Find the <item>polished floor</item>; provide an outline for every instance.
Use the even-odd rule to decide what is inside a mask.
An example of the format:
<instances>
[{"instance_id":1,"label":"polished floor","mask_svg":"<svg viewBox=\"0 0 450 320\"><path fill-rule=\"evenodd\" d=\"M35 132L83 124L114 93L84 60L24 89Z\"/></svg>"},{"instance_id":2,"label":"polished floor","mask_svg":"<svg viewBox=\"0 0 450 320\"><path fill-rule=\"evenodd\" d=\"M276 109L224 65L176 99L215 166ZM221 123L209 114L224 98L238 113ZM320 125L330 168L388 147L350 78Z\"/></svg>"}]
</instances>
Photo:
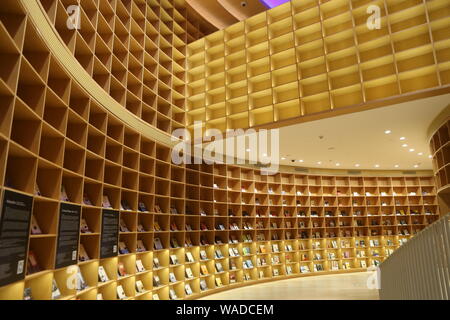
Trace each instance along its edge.
<instances>
[{"instance_id":1,"label":"polished floor","mask_svg":"<svg viewBox=\"0 0 450 320\"><path fill-rule=\"evenodd\" d=\"M230 290L204 297L203 300L379 300L378 290L368 288L367 283L368 278L374 273L370 272L360 272L356 273L302 277L259 284L249 286Z\"/></svg>"}]
</instances>

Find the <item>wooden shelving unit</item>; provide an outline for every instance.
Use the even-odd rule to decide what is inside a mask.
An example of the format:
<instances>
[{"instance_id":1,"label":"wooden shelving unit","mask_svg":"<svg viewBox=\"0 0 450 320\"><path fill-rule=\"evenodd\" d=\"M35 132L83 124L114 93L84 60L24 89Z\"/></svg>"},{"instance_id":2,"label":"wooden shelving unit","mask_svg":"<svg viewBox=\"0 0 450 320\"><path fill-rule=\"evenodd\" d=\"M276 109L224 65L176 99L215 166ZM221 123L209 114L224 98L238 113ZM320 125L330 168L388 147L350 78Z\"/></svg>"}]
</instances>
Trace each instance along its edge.
<instances>
[{"instance_id":1,"label":"wooden shelving unit","mask_svg":"<svg viewBox=\"0 0 450 320\"><path fill-rule=\"evenodd\" d=\"M419 1L349 1L345 0L325 1L308 0L304 1L291 1L191 43L187 47L187 125L191 130L195 121L202 121L206 130L212 128L223 130L264 126L273 126L286 121L294 122L319 113L325 114L335 111L342 112L341 108L386 104L400 97L404 99L410 94L449 87L449 53L450 44L448 0ZM381 9L381 29L369 30L366 23L369 16L366 11L368 5L378 5Z\"/></svg>"},{"instance_id":2,"label":"wooden shelving unit","mask_svg":"<svg viewBox=\"0 0 450 320\"><path fill-rule=\"evenodd\" d=\"M442 211L448 212L450 208L450 132L450 120L447 119L433 134L430 140L430 147L433 163L433 167L437 188L437 192Z\"/></svg>"},{"instance_id":3,"label":"wooden shelving unit","mask_svg":"<svg viewBox=\"0 0 450 320\"><path fill-rule=\"evenodd\" d=\"M171 149L122 122L90 96L52 55L19 1L4 0L0 9L0 56L8 61L0 66L0 176L1 195L8 189L33 197L33 216L41 228L42 234L30 234L28 257L33 252L40 270L26 275L24 280L0 287L0 299L23 299L24 288L31 288L33 299L52 299L52 280L57 282L63 299L95 299L100 292L104 299L117 300L117 287L121 285L128 299L168 299L175 293L179 299L189 299L220 290L257 282L303 275L364 270L368 266L379 263L414 234L440 217L433 176L382 177L309 175L282 173L272 176L261 175L258 169L221 165L196 165L178 166L171 163ZM185 99L173 86L183 86L184 78L178 76L177 61L183 59L185 44L195 32L183 10L167 1L82 1L82 27L80 31L67 30L65 6L73 2L62 0L41 0L42 4L62 39L91 77L131 112L140 116L150 124L168 130L179 122L181 126L185 107L172 102ZM290 79L275 70L269 79L256 58L249 67L254 76L247 80L246 71L238 65L242 59L242 30L256 33L249 41L258 41L261 27L267 22L258 15L245 24L238 24L222 32L227 38L226 50L232 57L224 62L235 65L225 79L234 79L235 84L228 87L235 96L225 103L238 114L230 118L236 126L244 121L240 115L247 102L247 96L241 94L248 82L255 94L251 99L262 119L266 110L266 90L272 90L272 82L279 84L275 96L283 114L290 114L289 101ZM73 266L55 269L59 211L65 202L78 205L91 233L79 232L79 241L88 256ZM120 231L119 240L128 249L115 257L101 258L102 215L104 196L108 196L112 208L117 210L126 228ZM189 45L190 56L206 54L212 62L224 52L217 49L221 40L219 33ZM221 66L208 64L209 80L197 79L209 91L203 95L216 105L224 96L221 77L214 78ZM284 36L280 21L286 20L281 8L269 13L268 38ZM79 269L88 287L68 289L65 285ZM290 52L277 52L273 64L290 72L290 66L280 66L288 60ZM110 280L100 281L97 274L101 266ZM138 293L134 287L140 279L146 290ZM201 110L201 104L190 98L186 101ZM210 111L212 115L219 115L223 110L218 106ZM62 186L69 201L60 200ZM305 82L308 89L315 93L314 83ZM139 260L146 270L138 271L135 266ZM195 72L185 74L187 79L196 79ZM186 295L187 283L193 292ZM263 42L254 44L266 50ZM119 266L126 272L120 277ZM258 47L251 54L258 56ZM201 64L190 69L203 68Z\"/></svg>"},{"instance_id":4,"label":"wooden shelving unit","mask_svg":"<svg viewBox=\"0 0 450 320\"><path fill-rule=\"evenodd\" d=\"M103 0L80 1L80 30L69 30L65 24L68 18L66 7L72 3L62 0L41 0L42 4L50 21L74 56L86 71L106 92L131 113L163 131L169 133L176 128L185 127L185 111L186 45L212 31L183 1L164 0L160 1L154 0L111 1ZM31 64L37 64L37 73L41 72L41 76L48 74L60 74L58 70L48 69L49 52L39 43L39 37L29 29L25 35L32 40L24 42L31 51L28 55ZM68 95L70 89L64 86L64 81L48 81L57 85L62 92L56 92L57 95L64 93L66 99L72 98Z\"/></svg>"}]
</instances>

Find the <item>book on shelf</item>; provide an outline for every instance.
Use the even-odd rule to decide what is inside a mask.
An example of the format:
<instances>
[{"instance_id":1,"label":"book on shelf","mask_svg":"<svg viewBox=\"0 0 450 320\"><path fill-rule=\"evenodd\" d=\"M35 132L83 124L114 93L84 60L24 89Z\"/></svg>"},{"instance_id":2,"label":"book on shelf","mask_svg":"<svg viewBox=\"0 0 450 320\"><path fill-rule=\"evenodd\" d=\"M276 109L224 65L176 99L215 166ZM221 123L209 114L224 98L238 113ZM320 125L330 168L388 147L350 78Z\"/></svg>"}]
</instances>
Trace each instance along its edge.
<instances>
[{"instance_id":1,"label":"book on shelf","mask_svg":"<svg viewBox=\"0 0 450 320\"><path fill-rule=\"evenodd\" d=\"M122 262L118 262L118 275L121 277L127 276L127 275L124 263Z\"/></svg>"},{"instance_id":2,"label":"book on shelf","mask_svg":"<svg viewBox=\"0 0 450 320\"><path fill-rule=\"evenodd\" d=\"M23 295L23 300L33 300L32 293L32 289L30 287L26 287L24 290Z\"/></svg>"},{"instance_id":3,"label":"book on shelf","mask_svg":"<svg viewBox=\"0 0 450 320\"><path fill-rule=\"evenodd\" d=\"M185 226L185 230L188 231L193 231L192 226L190 224L186 224Z\"/></svg>"},{"instance_id":4,"label":"book on shelf","mask_svg":"<svg viewBox=\"0 0 450 320\"><path fill-rule=\"evenodd\" d=\"M154 238L154 246L155 250L159 250L163 249L163 246L161 242L160 238Z\"/></svg>"},{"instance_id":5,"label":"book on shelf","mask_svg":"<svg viewBox=\"0 0 450 320\"><path fill-rule=\"evenodd\" d=\"M170 207L170 213L173 214L178 214L178 211L176 207Z\"/></svg>"},{"instance_id":6,"label":"book on shelf","mask_svg":"<svg viewBox=\"0 0 450 320\"><path fill-rule=\"evenodd\" d=\"M236 277L235 273L230 273L229 278L229 283L236 283Z\"/></svg>"},{"instance_id":7,"label":"book on shelf","mask_svg":"<svg viewBox=\"0 0 450 320\"><path fill-rule=\"evenodd\" d=\"M38 196L42 196L39 186L38 187L37 181L34 186L34 195ZM5 185L6 186L8 186L6 182Z\"/></svg>"},{"instance_id":8,"label":"book on shelf","mask_svg":"<svg viewBox=\"0 0 450 320\"><path fill-rule=\"evenodd\" d=\"M192 295L192 293L193 293L191 288L189 284L185 284L185 291L186 295Z\"/></svg>"},{"instance_id":9,"label":"book on shelf","mask_svg":"<svg viewBox=\"0 0 450 320\"><path fill-rule=\"evenodd\" d=\"M180 247L176 238L172 238L170 239L171 247L174 248L178 248Z\"/></svg>"},{"instance_id":10,"label":"book on shelf","mask_svg":"<svg viewBox=\"0 0 450 320\"><path fill-rule=\"evenodd\" d=\"M85 249L84 245L81 242L80 244L79 251L78 256L79 254L79 261L81 261L81 262L90 260L90 258Z\"/></svg>"},{"instance_id":11,"label":"book on shelf","mask_svg":"<svg viewBox=\"0 0 450 320\"><path fill-rule=\"evenodd\" d=\"M208 290L208 287L206 282L203 278L201 281L200 279L200 288L203 292L204 291Z\"/></svg>"},{"instance_id":12,"label":"book on shelf","mask_svg":"<svg viewBox=\"0 0 450 320\"><path fill-rule=\"evenodd\" d=\"M130 231L127 226L124 220L125 219L120 219L119 228L120 226L120 232L130 232Z\"/></svg>"},{"instance_id":13,"label":"book on shelf","mask_svg":"<svg viewBox=\"0 0 450 320\"><path fill-rule=\"evenodd\" d=\"M159 295L156 293L152 295L152 299L155 300L160 300Z\"/></svg>"},{"instance_id":14,"label":"book on shelf","mask_svg":"<svg viewBox=\"0 0 450 320\"><path fill-rule=\"evenodd\" d=\"M206 246L204 245L209 245L209 243L207 239L202 235L201 234L200 243L201 245Z\"/></svg>"},{"instance_id":15,"label":"book on shelf","mask_svg":"<svg viewBox=\"0 0 450 320\"><path fill-rule=\"evenodd\" d=\"M107 195L103 195L102 202L102 207L105 208L110 208L111 210L112 206L110 202L109 197Z\"/></svg>"},{"instance_id":16,"label":"book on shelf","mask_svg":"<svg viewBox=\"0 0 450 320\"><path fill-rule=\"evenodd\" d=\"M158 232L162 230L158 222L159 221L154 221L154 231L157 231Z\"/></svg>"},{"instance_id":17,"label":"book on shelf","mask_svg":"<svg viewBox=\"0 0 450 320\"><path fill-rule=\"evenodd\" d=\"M220 277L216 277L215 280L216 286L218 287L222 287L223 285L222 281Z\"/></svg>"},{"instance_id":18,"label":"book on shelf","mask_svg":"<svg viewBox=\"0 0 450 320\"><path fill-rule=\"evenodd\" d=\"M191 262L190 263L195 261L193 256L191 252L187 252L185 253L187 262Z\"/></svg>"},{"instance_id":19,"label":"book on shelf","mask_svg":"<svg viewBox=\"0 0 450 320\"><path fill-rule=\"evenodd\" d=\"M147 207L144 202L139 202L138 205L138 210L141 212L149 212L147 208Z\"/></svg>"},{"instance_id":20,"label":"book on shelf","mask_svg":"<svg viewBox=\"0 0 450 320\"><path fill-rule=\"evenodd\" d=\"M155 204L154 207L154 212L157 213L162 213L161 209L159 205L160 204Z\"/></svg>"},{"instance_id":21,"label":"book on shelf","mask_svg":"<svg viewBox=\"0 0 450 320\"><path fill-rule=\"evenodd\" d=\"M28 254L28 259L27 268L28 274L36 273L37 272L41 271L41 269L38 263L38 261L34 252L30 250Z\"/></svg>"},{"instance_id":22,"label":"book on shelf","mask_svg":"<svg viewBox=\"0 0 450 320\"><path fill-rule=\"evenodd\" d=\"M137 240L137 252L143 252L147 251L147 250L142 240L138 239L140 240Z\"/></svg>"},{"instance_id":23,"label":"book on shelf","mask_svg":"<svg viewBox=\"0 0 450 320\"><path fill-rule=\"evenodd\" d=\"M194 278L193 272L192 271L190 267L188 267L185 269L186 277L190 279L193 278Z\"/></svg>"},{"instance_id":24,"label":"book on shelf","mask_svg":"<svg viewBox=\"0 0 450 320\"><path fill-rule=\"evenodd\" d=\"M137 280L135 284L136 288L136 292L139 293L141 293L145 292L145 288L144 285L141 280Z\"/></svg>"},{"instance_id":25,"label":"book on shelf","mask_svg":"<svg viewBox=\"0 0 450 320\"><path fill-rule=\"evenodd\" d=\"M223 258L223 255L220 249L216 249L215 252L215 257L218 259Z\"/></svg>"},{"instance_id":26,"label":"book on shelf","mask_svg":"<svg viewBox=\"0 0 450 320\"><path fill-rule=\"evenodd\" d=\"M170 254L170 260L172 265L176 265L180 263L179 262L178 259L176 255L172 254L171 256Z\"/></svg>"},{"instance_id":27,"label":"book on shelf","mask_svg":"<svg viewBox=\"0 0 450 320\"><path fill-rule=\"evenodd\" d=\"M127 297L123 288L122 285L118 285L116 289L117 293L117 298L121 300L127 299Z\"/></svg>"},{"instance_id":28,"label":"book on shelf","mask_svg":"<svg viewBox=\"0 0 450 320\"><path fill-rule=\"evenodd\" d=\"M60 298L61 297L61 293L58 287L58 285L55 279L53 279L52 282L52 299L55 300Z\"/></svg>"},{"instance_id":29,"label":"book on shelf","mask_svg":"<svg viewBox=\"0 0 450 320\"><path fill-rule=\"evenodd\" d=\"M236 270L237 268L236 263L232 260L231 262L230 260L229 266L231 270Z\"/></svg>"},{"instance_id":30,"label":"book on shelf","mask_svg":"<svg viewBox=\"0 0 450 320\"><path fill-rule=\"evenodd\" d=\"M60 196L60 200L63 201L68 202L70 201L68 196L64 185L61 186Z\"/></svg>"},{"instance_id":31,"label":"book on shelf","mask_svg":"<svg viewBox=\"0 0 450 320\"><path fill-rule=\"evenodd\" d=\"M159 287L161 284L160 279L158 275L153 275L153 286L155 287Z\"/></svg>"},{"instance_id":32,"label":"book on shelf","mask_svg":"<svg viewBox=\"0 0 450 320\"><path fill-rule=\"evenodd\" d=\"M129 254L130 252L125 243L126 242L119 241L119 253L122 254Z\"/></svg>"},{"instance_id":33,"label":"book on shelf","mask_svg":"<svg viewBox=\"0 0 450 320\"><path fill-rule=\"evenodd\" d=\"M172 272L169 273L169 278L170 282L174 283L177 282L177 279L174 273Z\"/></svg>"},{"instance_id":34,"label":"book on shelf","mask_svg":"<svg viewBox=\"0 0 450 320\"><path fill-rule=\"evenodd\" d=\"M80 269L79 267L76 276L76 289L77 291L81 291L87 288L88 286L87 282L86 282Z\"/></svg>"},{"instance_id":35,"label":"book on shelf","mask_svg":"<svg viewBox=\"0 0 450 320\"><path fill-rule=\"evenodd\" d=\"M83 194L83 204L91 206L93 205L88 195L86 194L87 193Z\"/></svg>"},{"instance_id":36,"label":"book on shelf","mask_svg":"<svg viewBox=\"0 0 450 320\"><path fill-rule=\"evenodd\" d=\"M80 231L82 233L92 233L85 219L86 218L81 218Z\"/></svg>"},{"instance_id":37,"label":"book on shelf","mask_svg":"<svg viewBox=\"0 0 450 320\"><path fill-rule=\"evenodd\" d=\"M279 275L279 270L276 268L274 268L273 271L273 276L279 276L280 274Z\"/></svg>"},{"instance_id":38,"label":"book on shelf","mask_svg":"<svg viewBox=\"0 0 450 320\"><path fill-rule=\"evenodd\" d=\"M217 273L218 272L223 272L224 270L222 264L220 262L216 262L215 265Z\"/></svg>"},{"instance_id":39,"label":"book on shelf","mask_svg":"<svg viewBox=\"0 0 450 320\"><path fill-rule=\"evenodd\" d=\"M158 257L154 257L153 260L153 268L157 269L160 268L160 264L159 259Z\"/></svg>"},{"instance_id":40,"label":"book on shelf","mask_svg":"<svg viewBox=\"0 0 450 320\"><path fill-rule=\"evenodd\" d=\"M121 210L130 211L132 211L132 209L128 202L129 201L122 199L120 205L121 203Z\"/></svg>"},{"instance_id":41,"label":"book on shelf","mask_svg":"<svg viewBox=\"0 0 450 320\"><path fill-rule=\"evenodd\" d=\"M107 275L106 271L103 266L99 266L98 269L98 277L100 282L105 282L109 281L109 279Z\"/></svg>"},{"instance_id":42,"label":"book on shelf","mask_svg":"<svg viewBox=\"0 0 450 320\"><path fill-rule=\"evenodd\" d=\"M146 270L144 266L144 264L143 264L141 259L137 259L139 260L136 260L136 272L142 272L146 271Z\"/></svg>"},{"instance_id":43,"label":"book on shelf","mask_svg":"<svg viewBox=\"0 0 450 320\"><path fill-rule=\"evenodd\" d=\"M175 222L174 222L170 224L170 230L173 231L178 231L178 228Z\"/></svg>"},{"instance_id":44,"label":"book on shelf","mask_svg":"<svg viewBox=\"0 0 450 320\"><path fill-rule=\"evenodd\" d=\"M208 270L206 266L207 265L202 264L200 267L200 268L202 275L208 275Z\"/></svg>"},{"instance_id":45,"label":"book on shelf","mask_svg":"<svg viewBox=\"0 0 450 320\"><path fill-rule=\"evenodd\" d=\"M37 235L42 234L42 231L37 221L37 220L34 215L31 215L31 234L33 235Z\"/></svg>"},{"instance_id":46,"label":"book on shelf","mask_svg":"<svg viewBox=\"0 0 450 320\"><path fill-rule=\"evenodd\" d=\"M185 247L192 247L193 245L192 241L190 237L190 235L186 235L185 240Z\"/></svg>"},{"instance_id":47,"label":"book on shelf","mask_svg":"<svg viewBox=\"0 0 450 320\"><path fill-rule=\"evenodd\" d=\"M361 260L360 263L360 267L363 268L367 268L367 265L365 260Z\"/></svg>"},{"instance_id":48,"label":"book on shelf","mask_svg":"<svg viewBox=\"0 0 450 320\"><path fill-rule=\"evenodd\" d=\"M309 273L310 271L309 267L306 265L302 265L304 266L300 266L300 272L303 273Z\"/></svg>"},{"instance_id":49,"label":"book on shelf","mask_svg":"<svg viewBox=\"0 0 450 320\"><path fill-rule=\"evenodd\" d=\"M200 250L200 259L203 260L208 260L207 254L205 250Z\"/></svg>"},{"instance_id":50,"label":"book on shelf","mask_svg":"<svg viewBox=\"0 0 450 320\"><path fill-rule=\"evenodd\" d=\"M144 227L140 222L137 226L137 232L146 232L145 228Z\"/></svg>"}]
</instances>

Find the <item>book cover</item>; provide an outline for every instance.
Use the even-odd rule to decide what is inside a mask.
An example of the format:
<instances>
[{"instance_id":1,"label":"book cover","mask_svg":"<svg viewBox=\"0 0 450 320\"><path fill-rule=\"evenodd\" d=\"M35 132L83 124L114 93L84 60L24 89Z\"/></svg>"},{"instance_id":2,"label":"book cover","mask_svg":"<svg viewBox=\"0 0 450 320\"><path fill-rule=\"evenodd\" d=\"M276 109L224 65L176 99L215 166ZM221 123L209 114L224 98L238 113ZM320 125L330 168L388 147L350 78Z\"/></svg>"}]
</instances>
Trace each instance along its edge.
<instances>
[{"instance_id":1,"label":"book cover","mask_svg":"<svg viewBox=\"0 0 450 320\"><path fill-rule=\"evenodd\" d=\"M87 194L85 194L87 193L83 194L83 202L85 205L89 205L91 206L93 205Z\"/></svg>"},{"instance_id":2,"label":"book cover","mask_svg":"<svg viewBox=\"0 0 450 320\"><path fill-rule=\"evenodd\" d=\"M175 274L172 272L169 273L169 278L170 282L174 283L178 281L177 280Z\"/></svg>"},{"instance_id":3,"label":"book cover","mask_svg":"<svg viewBox=\"0 0 450 320\"><path fill-rule=\"evenodd\" d=\"M104 195L102 201L102 207L105 208L112 208L109 198L107 195Z\"/></svg>"},{"instance_id":4,"label":"book cover","mask_svg":"<svg viewBox=\"0 0 450 320\"><path fill-rule=\"evenodd\" d=\"M82 274L80 269L79 268L76 277L76 289L79 291L86 289L88 287L87 283L84 278Z\"/></svg>"},{"instance_id":5,"label":"book cover","mask_svg":"<svg viewBox=\"0 0 450 320\"><path fill-rule=\"evenodd\" d=\"M191 288L189 284L186 284L185 287L185 291L187 295L191 295L193 293Z\"/></svg>"},{"instance_id":6,"label":"book cover","mask_svg":"<svg viewBox=\"0 0 450 320\"><path fill-rule=\"evenodd\" d=\"M169 291L169 295L171 300L177 300L178 298L174 290L175 289L170 289Z\"/></svg>"},{"instance_id":7,"label":"book cover","mask_svg":"<svg viewBox=\"0 0 450 320\"><path fill-rule=\"evenodd\" d=\"M126 254L130 253L125 243L123 242L119 242L119 253L122 254Z\"/></svg>"},{"instance_id":8,"label":"book cover","mask_svg":"<svg viewBox=\"0 0 450 320\"><path fill-rule=\"evenodd\" d=\"M81 218L80 231L82 233L91 233L91 232L85 219L83 218Z\"/></svg>"},{"instance_id":9,"label":"book cover","mask_svg":"<svg viewBox=\"0 0 450 320\"><path fill-rule=\"evenodd\" d=\"M57 283L55 279L53 279L52 284L52 298L53 300L58 299L61 297L61 293L58 287Z\"/></svg>"},{"instance_id":10,"label":"book cover","mask_svg":"<svg viewBox=\"0 0 450 320\"><path fill-rule=\"evenodd\" d=\"M186 252L186 258L188 262L194 262L194 258L191 252Z\"/></svg>"},{"instance_id":11,"label":"book cover","mask_svg":"<svg viewBox=\"0 0 450 320\"><path fill-rule=\"evenodd\" d=\"M62 201L69 202L69 199L67 195L66 190L64 185L62 185L61 188L60 200Z\"/></svg>"},{"instance_id":12,"label":"book cover","mask_svg":"<svg viewBox=\"0 0 450 320\"><path fill-rule=\"evenodd\" d=\"M31 234L35 235L40 234L42 234L42 230L40 228L36 219L34 215L31 215Z\"/></svg>"},{"instance_id":13,"label":"book cover","mask_svg":"<svg viewBox=\"0 0 450 320\"><path fill-rule=\"evenodd\" d=\"M185 271L187 278L194 278L193 272L192 272L191 268L187 267Z\"/></svg>"},{"instance_id":14,"label":"book cover","mask_svg":"<svg viewBox=\"0 0 450 320\"><path fill-rule=\"evenodd\" d=\"M217 287L221 287L223 284L220 277L216 277L215 280Z\"/></svg>"},{"instance_id":15,"label":"book cover","mask_svg":"<svg viewBox=\"0 0 450 320\"><path fill-rule=\"evenodd\" d=\"M177 265L178 263L178 259L176 255L170 255L170 260L172 265Z\"/></svg>"},{"instance_id":16,"label":"book cover","mask_svg":"<svg viewBox=\"0 0 450 320\"><path fill-rule=\"evenodd\" d=\"M160 206L157 204L155 204L154 207L154 211L157 213L162 213Z\"/></svg>"},{"instance_id":17,"label":"book cover","mask_svg":"<svg viewBox=\"0 0 450 320\"><path fill-rule=\"evenodd\" d=\"M208 275L208 271L206 265L201 265L201 271L202 275Z\"/></svg>"},{"instance_id":18,"label":"book cover","mask_svg":"<svg viewBox=\"0 0 450 320\"><path fill-rule=\"evenodd\" d=\"M156 221L154 221L154 231L161 231L161 228L158 222Z\"/></svg>"},{"instance_id":19,"label":"book cover","mask_svg":"<svg viewBox=\"0 0 450 320\"><path fill-rule=\"evenodd\" d=\"M117 298L121 300L126 299L127 297L123 288L122 285L118 285L116 291L117 289Z\"/></svg>"},{"instance_id":20,"label":"book cover","mask_svg":"<svg viewBox=\"0 0 450 320\"><path fill-rule=\"evenodd\" d=\"M109 281L109 279L105 270L103 266L99 266L98 271L98 275L100 283L101 282L105 282Z\"/></svg>"},{"instance_id":21,"label":"book cover","mask_svg":"<svg viewBox=\"0 0 450 320\"><path fill-rule=\"evenodd\" d=\"M80 242L79 253L79 261L86 261L90 260L90 259L87 253L83 244L81 243Z\"/></svg>"},{"instance_id":22,"label":"book cover","mask_svg":"<svg viewBox=\"0 0 450 320\"><path fill-rule=\"evenodd\" d=\"M32 297L32 289L29 287L28 287L24 289L23 298L23 300L33 300Z\"/></svg>"},{"instance_id":23,"label":"book cover","mask_svg":"<svg viewBox=\"0 0 450 320\"><path fill-rule=\"evenodd\" d=\"M158 287L161 285L159 276L158 275L154 275L153 278L153 286Z\"/></svg>"},{"instance_id":24,"label":"book cover","mask_svg":"<svg viewBox=\"0 0 450 320\"><path fill-rule=\"evenodd\" d=\"M27 266L28 270L28 274L35 273L41 271L38 261L34 252L30 250L28 254L28 262Z\"/></svg>"},{"instance_id":25,"label":"book cover","mask_svg":"<svg viewBox=\"0 0 450 320\"><path fill-rule=\"evenodd\" d=\"M142 224L139 223L137 227L137 231L140 232L146 232L146 231Z\"/></svg>"},{"instance_id":26,"label":"book cover","mask_svg":"<svg viewBox=\"0 0 450 320\"><path fill-rule=\"evenodd\" d=\"M147 250L142 240L137 240L137 252L143 252L147 251Z\"/></svg>"},{"instance_id":27,"label":"book cover","mask_svg":"<svg viewBox=\"0 0 450 320\"><path fill-rule=\"evenodd\" d=\"M163 248L160 238L154 238L154 246L155 250L159 250L163 249Z\"/></svg>"},{"instance_id":28,"label":"book cover","mask_svg":"<svg viewBox=\"0 0 450 320\"><path fill-rule=\"evenodd\" d=\"M130 232L124 220L122 219L120 219L120 225L119 223L120 231L121 232Z\"/></svg>"},{"instance_id":29,"label":"book cover","mask_svg":"<svg viewBox=\"0 0 450 320\"><path fill-rule=\"evenodd\" d=\"M121 277L127 276L126 270L123 262L118 262L118 275Z\"/></svg>"},{"instance_id":30,"label":"book cover","mask_svg":"<svg viewBox=\"0 0 450 320\"><path fill-rule=\"evenodd\" d=\"M148 210L144 202L139 202L138 207L139 211L142 212L148 212Z\"/></svg>"},{"instance_id":31,"label":"book cover","mask_svg":"<svg viewBox=\"0 0 450 320\"><path fill-rule=\"evenodd\" d=\"M156 292L155 295L154 293L152 297L153 299L154 300L160 300L159 296Z\"/></svg>"},{"instance_id":32,"label":"book cover","mask_svg":"<svg viewBox=\"0 0 450 320\"><path fill-rule=\"evenodd\" d=\"M137 280L135 284L137 293L143 293L145 290L145 288L141 280Z\"/></svg>"},{"instance_id":33,"label":"book cover","mask_svg":"<svg viewBox=\"0 0 450 320\"><path fill-rule=\"evenodd\" d=\"M204 279L200 281L200 287L202 291L208 290L208 287L206 282Z\"/></svg>"},{"instance_id":34,"label":"book cover","mask_svg":"<svg viewBox=\"0 0 450 320\"><path fill-rule=\"evenodd\" d=\"M141 272L147 271L146 270L142 262L143 261L139 259L137 260L136 261L136 269L138 273Z\"/></svg>"},{"instance_id":35,"label":"book cover","mask_svg":"<svg viewBox=\"0 0 450 320\"><path fill-rule=\"evenodd\" d=\"M153 260L153 267L157 269L158 268L160 268L160 263L158 258L156 257L154 257Z\"/></svg>"}]
</instances>

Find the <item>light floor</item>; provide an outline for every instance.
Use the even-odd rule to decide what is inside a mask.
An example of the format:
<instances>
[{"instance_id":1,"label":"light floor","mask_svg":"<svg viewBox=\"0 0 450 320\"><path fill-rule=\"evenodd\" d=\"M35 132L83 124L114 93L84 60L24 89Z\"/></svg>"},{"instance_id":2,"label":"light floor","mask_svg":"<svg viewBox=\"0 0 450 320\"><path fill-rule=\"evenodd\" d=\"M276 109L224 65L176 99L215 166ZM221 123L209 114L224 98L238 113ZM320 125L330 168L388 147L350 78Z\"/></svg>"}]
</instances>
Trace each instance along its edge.
<instances>
[{"instance_id":1,"label":"light floor","mask_svg":"<svg viewBox=\"0 0 450 320\"><path fill-rule=\"evenodd\" d=\"M207 296L198 300L379 300L378 290L369 289L366 284L369 276L373 274L372 272L360 272L354 273L302 277L259 284L249 286L230 290Z\"/></svg>"}]
</instances>

